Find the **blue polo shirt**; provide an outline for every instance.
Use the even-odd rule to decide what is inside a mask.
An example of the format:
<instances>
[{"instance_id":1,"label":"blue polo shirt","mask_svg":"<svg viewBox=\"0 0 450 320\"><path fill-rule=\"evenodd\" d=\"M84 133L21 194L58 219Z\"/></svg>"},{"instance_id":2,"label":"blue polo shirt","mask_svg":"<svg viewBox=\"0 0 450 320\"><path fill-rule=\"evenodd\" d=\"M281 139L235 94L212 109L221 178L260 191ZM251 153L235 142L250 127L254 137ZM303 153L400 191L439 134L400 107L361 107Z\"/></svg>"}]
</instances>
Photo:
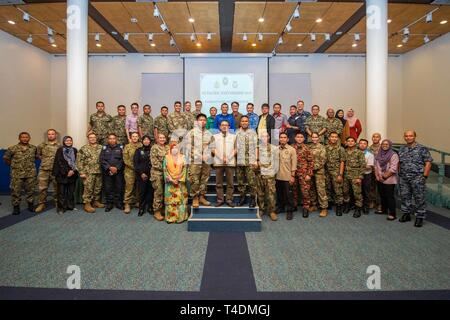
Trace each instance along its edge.
<instances>
[{"instance_id":1,"label":"blue polo shirt","mask_svg":"<svg viewBox=\"0 0 450 320\"><path fill-rule=\"evenodd\" d=\"M232 114L227 114L225 115L221 114L217 114L214 121L213 128L219 130L220 124L223 120L228 121L229 125L229 127L231 130L235 130L235 125L234 118Z\"/></svg>"}]
</instances>

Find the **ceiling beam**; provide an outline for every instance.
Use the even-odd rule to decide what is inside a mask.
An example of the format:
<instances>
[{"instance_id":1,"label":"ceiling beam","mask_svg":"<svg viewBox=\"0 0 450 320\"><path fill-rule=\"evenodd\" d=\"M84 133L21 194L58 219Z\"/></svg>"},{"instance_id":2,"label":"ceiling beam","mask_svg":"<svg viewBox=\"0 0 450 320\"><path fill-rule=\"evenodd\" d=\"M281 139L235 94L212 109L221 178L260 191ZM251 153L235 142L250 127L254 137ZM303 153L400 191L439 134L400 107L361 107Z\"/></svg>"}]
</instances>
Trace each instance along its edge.
<instances>
[{"instance_id":1,"label":"ceiling beam","mask_svg":"<svg viewBox=\"0 0 450 320\"><path fill-rule=\"evenodd\" d=\"M236 0L219 0L219 22L220 30L221 48L221 52L231 52L232 48L233 28L234 20L235 4Z\"/></svg>"}]
</instances>

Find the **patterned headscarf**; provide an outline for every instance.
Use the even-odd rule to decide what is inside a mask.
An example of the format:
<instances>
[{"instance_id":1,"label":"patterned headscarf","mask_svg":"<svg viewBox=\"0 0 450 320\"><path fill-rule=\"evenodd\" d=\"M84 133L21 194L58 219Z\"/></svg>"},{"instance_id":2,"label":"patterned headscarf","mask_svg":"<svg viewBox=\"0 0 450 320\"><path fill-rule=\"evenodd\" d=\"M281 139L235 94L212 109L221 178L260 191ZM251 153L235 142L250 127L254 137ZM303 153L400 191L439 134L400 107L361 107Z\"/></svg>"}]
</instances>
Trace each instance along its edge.
<instances>
[{"instance_id":1,"label":"patterned headscarf","mask_svg":"<svg viewBox=\"0 0 450 320\"><path fill-rule=\"evenodd\" d=\"M73 140L72 137L68 136L65 136L62 141L63 143L63 153L64 159L65 159L72 170L75 170L75 154L74 149L72 146L68 146L65 142L69 139Z\"/></svg>"},{"instance_id":2,"label":"patterned headscarf","mask_svg":"<svg viewBox=\"0 0 450 320\"><path fill-rule=\"evenodd\" d=\"M378 153L376 157L376 160L380 166L383 172L384 171L387 169L387 166L394 152L392 149L392 141L387 139L384 139L381 144L385 143L383 142L388 142L389 146L389 149L387 150L383 150L383 148L380 148Z\"/></svg>"}]
</instances>

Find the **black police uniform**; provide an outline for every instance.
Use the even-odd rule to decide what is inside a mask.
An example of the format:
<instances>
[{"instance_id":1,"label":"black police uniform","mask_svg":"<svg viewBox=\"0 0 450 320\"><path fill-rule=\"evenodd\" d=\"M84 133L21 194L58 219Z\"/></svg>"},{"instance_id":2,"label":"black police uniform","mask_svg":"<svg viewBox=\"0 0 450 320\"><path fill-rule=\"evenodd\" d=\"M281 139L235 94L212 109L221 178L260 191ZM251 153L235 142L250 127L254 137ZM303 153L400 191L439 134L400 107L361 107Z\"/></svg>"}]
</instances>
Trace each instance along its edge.
<instances>
[{"instance_id":1,"label":"black police uniform","mask_svg":"<svg viewBox=\"0 0 450 320\"><path fill-rule=\"evenodd\" d=\"M134 155L133 159L136 178L138 186L139 194L139 215L142 215L146 210L150 213L152 213L152 208L154 192L150 178L151 163L150 160L150 146L146 147L144 146L137 149ZM144 173L148 178L144 180L141 176Z\"/></svg>"},{"instance_id":2,"label":"black police uniform","mask_svg":"<svg viewBox=\"0 0 450 320\"><path fill-rule=\"evenodd\" d=\"M105 194L107 208L111 208L114 204L118 209L123 209L123 202L124 178L123 173L124 169L123 152L123 147L117 144L113 146L107 145L103 146L100 156L100 161L102 169ZM116 167L118 170L116 174L112 174L109 168L111 167Z\"/></svg>"}]
</instances>

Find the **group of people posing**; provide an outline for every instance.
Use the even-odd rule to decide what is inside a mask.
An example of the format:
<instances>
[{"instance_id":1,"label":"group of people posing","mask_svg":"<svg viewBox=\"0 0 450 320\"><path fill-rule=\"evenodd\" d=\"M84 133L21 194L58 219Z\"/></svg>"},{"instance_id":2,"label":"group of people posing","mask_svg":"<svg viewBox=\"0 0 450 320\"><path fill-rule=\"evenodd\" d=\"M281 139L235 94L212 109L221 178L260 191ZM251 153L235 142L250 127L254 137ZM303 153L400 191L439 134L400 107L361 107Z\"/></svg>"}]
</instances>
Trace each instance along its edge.
<instances>
[{"instance_id":1,"label":"group of people posing","mask_svg":"<svg viewBox=\"0 0 450 320\"><path fill-rule=\"evenodd\" d=\"M47 190L53 181L56 192L57 213L75 209L74 192L77 178L82 179L84 211L91 213L102 207L109 213L115 206L127 214L137 205L139 217L148 212L160 221L180 223L188 219L188 199L190 194L193 208L212 205L207 198L207 185L213 168L216 176L216 205L259 207L260 215L267 214L276 222L279 213L286 212L286 219L291 220L300 203L304 219L315 211L320 211L319 217L327 217L329 208L334 204L337 217L354 210L353 217L358 218L373 208L376 213L386 214L389 221L396 220L396 202L394 188L399 183L402 215L399 222L408 222L415 213L415 227L421 227L425 216L425 182L431 168L432 157L425 147L417 143L415 131L404 131L405 144L398 152L394 151L390 140L381 140L380 134L373 134L371 146L367 139L359 139L362 129L361 121L356 118L352 109L335 111L328 107L325 117L321 117L319 105L312 106L311 113L305 110L302 100L289 107L289 117L281 112L282 104L274 103L272 115L269 104L262 104L260 116L256 114L252 103L246 104L247 114L240 114L238 101L231 104L232 113L228 113L229 105L223 102L218 115L216 107L211 107L209 117L202 112L202 102L198 99L192 112L190 102L185 102L183 112L181 101L174 102L174 111L169 114L167 107L163 106L160 115L153 119L150 105L143 106L143 114L139 115L138 103L131 104L131 114L127 116L125 106L119 105L115 116L106 114L104 102L96 102L97 112L90 116L87 143L77 151L70 136L65 136L60 146L55 129L47 130L47 139L37 147L30 144L30 135L26 132L20 133L18 144L8 148L3 159L11 168L11 192L14 214L20 214L21 190L25 188L29 210L38 213L46 209ZM38 204L34 208L34 193L37 178L39 191ZM234 201L234 175L237 179L238 201ZM38 176L35 164L36 158L41 160ZM227 183L224 195L224 177Z\"/></svg>"}]
</instances>

